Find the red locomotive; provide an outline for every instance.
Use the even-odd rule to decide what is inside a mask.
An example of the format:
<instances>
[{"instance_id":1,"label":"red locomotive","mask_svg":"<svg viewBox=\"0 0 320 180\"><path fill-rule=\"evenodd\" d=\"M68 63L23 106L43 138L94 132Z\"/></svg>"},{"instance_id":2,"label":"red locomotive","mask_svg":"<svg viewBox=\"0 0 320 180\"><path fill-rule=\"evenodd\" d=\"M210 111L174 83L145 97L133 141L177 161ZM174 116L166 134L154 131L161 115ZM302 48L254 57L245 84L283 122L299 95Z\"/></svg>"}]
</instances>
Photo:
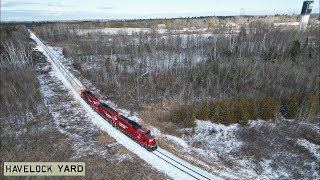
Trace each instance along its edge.
<instances>
[{"instance_id":1,"label":"red locomotive","mask_svg":"<svg viewBox=\"0 0 320 180\"><path fill-rule=\"evenodd\" d=\"M87 90L83 90L81 93L81 97L92 107L94 108L94 107L98 106L99 102L98 98L94 95L93 94L93 93Z\"/></svg>"},{"instance_id":2,"label":"red locomotive","mask_svg":"<svg viewBox=\"0 0 320 180\"><path fill-rule=\"evenodd\" d=\"M116 121L118 120L118 116L119 116L117 111L116 111L104 103L100 103L95 110L104 118L107 120L114 126L116 125Z\"/></svg>"},{"instance_id":3,"label":"red locomotive","mask_svg":"<svg viewBox=\"0 0 320 180\"><path fill-rule=\"evenodd\" d=\"M116 127L117 127L127 135L131 138L133 139L146 148L147 150L152 151L156 149L157 147L157 145L154 137L150 135L150 130L147 129L143 127L139 124L131 120L124 116L120 115L118 118L118 120L116 122Z\"/></svg>"},{"instance_id":4,"label":"red locomotive","mask_svg":"<svg viewBox=\"0 0 320 180\"><path fill-rule=\"evenodd\" d=\"M87 90L83 90L82 92L81 90L81 97L99 114L110 123L114 126L132 139L139 143L139 144L147 149L147 150L152 151L157 149L157 144L154 137L151 135L150 130L147 129L143 127L139 124L133 121L122 115L119 115L118 112L113 109L106 104L104 103L100 103L98 98L91 92Z\"/></svg>"}]
</instances>

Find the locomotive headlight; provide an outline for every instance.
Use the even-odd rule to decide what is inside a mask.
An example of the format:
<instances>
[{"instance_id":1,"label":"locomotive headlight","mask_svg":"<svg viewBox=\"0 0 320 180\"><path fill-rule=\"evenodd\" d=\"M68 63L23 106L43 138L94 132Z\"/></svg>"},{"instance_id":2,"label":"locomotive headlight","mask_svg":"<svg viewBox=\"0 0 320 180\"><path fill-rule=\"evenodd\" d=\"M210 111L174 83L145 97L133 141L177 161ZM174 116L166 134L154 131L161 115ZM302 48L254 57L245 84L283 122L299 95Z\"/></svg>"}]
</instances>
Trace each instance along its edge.
<instances>
[{"instance_id":1,"label":"locomotive headlight","mask_svg":"<svg viewBox=\"0 0 320 180\"><path fill-rule=\"evenodd\" d=\"M117 117L113 118L116 120L117 120Z\"/></svg>"},{"instance_id":2,"label":"locomotive headlight","mask_svg":"<svg viewBox=\"0 0 320 180\"><path fill-rule=\"evenodd\" d=\"M152 142L153 140L154 139L150 139L149 142Z\"/></svg>"}]
</instances>

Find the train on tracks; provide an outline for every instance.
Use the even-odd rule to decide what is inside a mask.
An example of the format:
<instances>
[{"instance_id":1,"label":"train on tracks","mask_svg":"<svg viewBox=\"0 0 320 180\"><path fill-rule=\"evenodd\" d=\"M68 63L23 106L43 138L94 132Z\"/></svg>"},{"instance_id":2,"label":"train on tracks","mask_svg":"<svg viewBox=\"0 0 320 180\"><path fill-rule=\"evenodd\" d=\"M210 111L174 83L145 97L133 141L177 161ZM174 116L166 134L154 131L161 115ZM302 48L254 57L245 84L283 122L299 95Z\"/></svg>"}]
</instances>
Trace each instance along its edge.
<instances>
[{"instance_id":1,"label":"train on tracks","mask_svg":"<svg viewBox=\"0 0 320 180\"><path fill-rule=\"evenodd\" d=\"M80 92L81 96L91 107L94 110L102 117L109 122L113 126L132 139L138 143L149 151L153 151L157 149L157 144L155 139L151 134L150 130L147 129L136 122L131 120L123 115L119 115L119 113L115 110L106 104L102 102L100 102L98 98L90 91L86 89L82 89Z\"/></svg>"}]
</instances>

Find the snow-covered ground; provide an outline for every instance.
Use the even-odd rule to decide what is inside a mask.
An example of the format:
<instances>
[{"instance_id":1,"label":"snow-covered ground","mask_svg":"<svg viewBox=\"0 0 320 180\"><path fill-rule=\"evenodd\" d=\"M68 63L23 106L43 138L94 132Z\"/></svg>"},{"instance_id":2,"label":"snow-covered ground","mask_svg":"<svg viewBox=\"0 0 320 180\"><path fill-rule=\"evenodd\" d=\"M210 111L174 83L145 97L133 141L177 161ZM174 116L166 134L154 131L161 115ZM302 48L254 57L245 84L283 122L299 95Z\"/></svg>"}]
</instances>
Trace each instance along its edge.
<instances>
[{"instance_id":1,"label":"snow-covered ground","mask_svg":"<svg viewBox=\"0 0 320 180\"><path fill-rule=\"evenodd\" d=\"M74 32L77 33L79 35L85 35L89 33L101 33L109 35L120 34L124 34L124 33L129 35L141 33L150 33L154 30L151 28L132 28L126 27L128 28L110 28L92 29L78 29ZM184 29L178 30L174 30L170 33L187 33L185 32L192 33L202 33L207 31L208 30L207 28L199 29L190 29L186 28ZM155 29L154 31L160 34L163 34L168 32L168 30L166 29Z\"/></svg>"},{"instance_id":2,"label":"snow-covered ground","mask_svg":"<svg viewBox=\"0 0 320 180\"><path fill-rule=\"evenodd\" d=\"M142 32L143 33L147 32L150 33L151 31L151 29L149 28L104 28L102 29L80 29L76 30L76 33L79 35L84 35L90 33L100 33L112 35L117 34L126 34L130 35Z\"/></svg>"},{"instance_id":3,"label":"snow-covered ground","mask_svg":"<svg viewBox=\"0 0 320 180\"><path fill-rule=\"evenodd\" d=\"M91 33L100 33L108 35L122 34L126 33L125 34L131 35L141 33L151 33L153 30L152 28L136 28L125 27L121 28L110 28L90 29L77 29L75 32L76 34L81 35L85 35ZM154 31L157 33L162 34L171 33L178 34L182 34L186 33L191 34L208 33L206 32L211 31L207 28L191 28L175 29L171 30L167 29L166 28L162 29L155 28ZM240 32L241 31L234 30L232 31L226 31L223 33L228 34L236 34Z\"/></svg>"},{"instance_id":4,"label":"snow-covered ground","mask_svg":"<svg viewBox=\"0 0 320 180\"><path fill-rule=\"evenodd\" d=\"M283 170L275 169L272 160L265 159L265 160L258 162L261 170L257 170L254 160L249 157L242 157L240 158L233 155L239 151L243 144L243 143L237 136L237 132L243 130L240 125L233 125L227 126L220 124L216 124L209 121L196 120L196 128L187 128L180 130L183 134L181 137L177 137L169 135L160 135L159 137L167 138L170 142L174 143L179 147L179 151L184 152L184 156L191 161L198 163L214 172L213 166L222 166L232 172L238 171L235 175L235 177L261 179L275 179L288 178L292 177L292 172ZM314 173L309 175L306 171L303 177L315 178L319 178L319 172L317 172L317 162L320 162L320 146L312 143L304 139L297 139L296 144L302 146L316 157L313 162L305 161L305 166L310 166L310 172ZM267 122L260 120L256 121L250 121L247 127L258 128L261 126L268 126L272 127L276 125L271 122ZM234 167L230 168L226 167L220 158L232 160L231 161ZM290 152L283 152L287 158L293 157L297 155ZM297 165L292 164L293 167Z\"/></svg>"},{"instance_id":5,"label":"snow-covered ground","mask_svg":"<svg viewBox=\"0 0 320 180\"><path fill-rule=\"evenodd\" d=\"M320 146L312 143L308 141L305 139L299 139L298 141L297 139L297 144L298 144L305 147L307 149L316 157L319 162L320 162Z\"/></svg>"}]
</instances>

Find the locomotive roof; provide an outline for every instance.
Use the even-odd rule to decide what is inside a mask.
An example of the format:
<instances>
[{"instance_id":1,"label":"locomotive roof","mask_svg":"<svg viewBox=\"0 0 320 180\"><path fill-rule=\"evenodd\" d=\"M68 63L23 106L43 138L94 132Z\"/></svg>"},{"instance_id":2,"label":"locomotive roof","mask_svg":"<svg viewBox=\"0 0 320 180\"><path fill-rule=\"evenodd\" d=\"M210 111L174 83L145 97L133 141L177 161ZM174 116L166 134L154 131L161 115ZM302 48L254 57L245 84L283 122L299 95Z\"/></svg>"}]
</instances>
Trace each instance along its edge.
<instances>
[{"instance_id":1,"label":"locomotive roof","mask_svg":"<svg viewBox=\"0 0 320 180\"><path fill-rule=\"evenodd\" d=\"M110 106L108 106L108 105L104 103L100 103L101 106L105 108L110 108Z\"/></svg>"},{"instance_id":2,"label":"locomotive roof","mask_svg":"<svg viewBox=\"0 0 320 180\"><path fill-rule=\"evenodd\" d=\"M144 131L146 131L146 129L136 122L131 120L128 118L122 115L121 116L128 124L132 125L134 129L140 129Z\"/></svg>"},{"instance_id":3,"label":"locomotive roof","mask_svg":"<svg viewBox=\"0 0 320 180\"><path fill-rule=\"evenodd\" d=\"M104 108L111 110L112 112L116 112L116 111L106 104L104 103L100 103L100 107L101 106Z\"/></svg>"}]
</instances>

